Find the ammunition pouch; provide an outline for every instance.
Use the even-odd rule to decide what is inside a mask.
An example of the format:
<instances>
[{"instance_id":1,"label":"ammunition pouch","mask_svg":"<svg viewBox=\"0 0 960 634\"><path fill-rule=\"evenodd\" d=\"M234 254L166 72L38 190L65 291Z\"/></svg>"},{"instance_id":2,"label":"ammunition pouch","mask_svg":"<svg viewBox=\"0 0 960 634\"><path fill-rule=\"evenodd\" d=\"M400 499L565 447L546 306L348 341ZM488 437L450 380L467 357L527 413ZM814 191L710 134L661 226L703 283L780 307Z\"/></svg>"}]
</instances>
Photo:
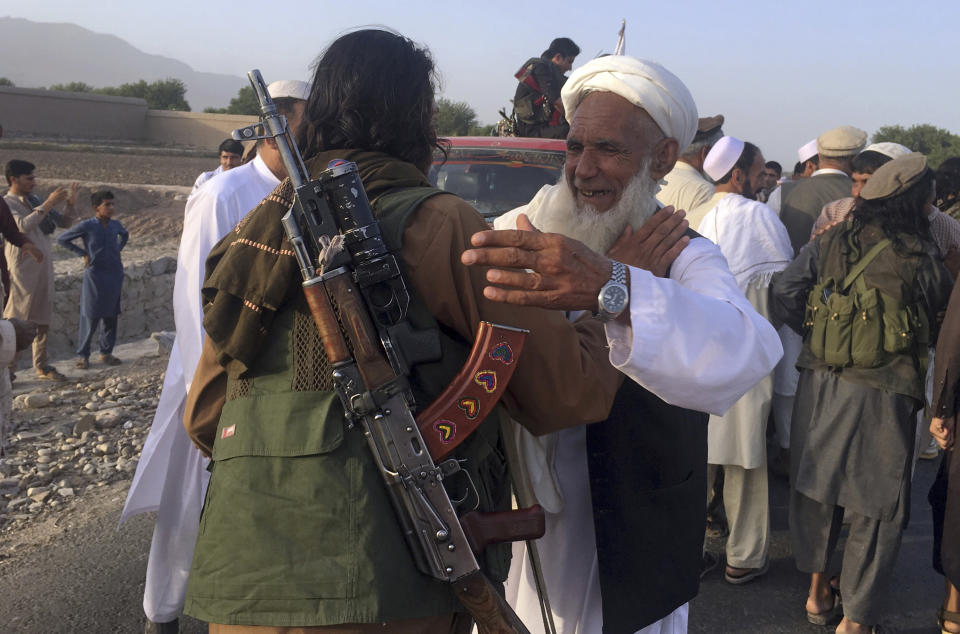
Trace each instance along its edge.
<instances>
[{"instance_id":1,"label":"ammunition pouch","mask_svg":"<svg viewBox=\"0 0 960 634\"><path fill-rule=\"evenodd\" d=\"M925 310L919 305L906 305L876 288L868 288L861 275L866 267L891 241L883 240L872 248L840 283L831 277L819 280L808 296L804 323L807 333L810 352L828 365L838 367L874 368L889 362L891 356L916 352L925 367L929 335Z\"/></svg>"}]
</instances>

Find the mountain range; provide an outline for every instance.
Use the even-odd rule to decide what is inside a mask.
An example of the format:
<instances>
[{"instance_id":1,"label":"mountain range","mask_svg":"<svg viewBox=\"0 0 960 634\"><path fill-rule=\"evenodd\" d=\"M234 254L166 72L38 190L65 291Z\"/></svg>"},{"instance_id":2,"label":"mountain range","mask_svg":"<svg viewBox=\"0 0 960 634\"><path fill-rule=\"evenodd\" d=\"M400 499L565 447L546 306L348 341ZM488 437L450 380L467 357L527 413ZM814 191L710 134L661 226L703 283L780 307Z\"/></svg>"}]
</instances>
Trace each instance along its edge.
<instances>
[{"instance_id":1,"label":"mountain range","mask_svg":"<svg viewBox=\"0 0 960 634\"><path fill-rule=\"evenodd\" d=\"M206 107L224 107L248 81L244 77L222 74L199 72L179 60L143 52L116 36L94 32L73 24L63 23L41 23L19 18L0 17L0 75L8 78L18 87L43 87L58 83L83 82L95 87L116 86L142 79L151 82L159 79L174 78L182 80L187 87L186 98L193 111L201 111Z\"/></svg>"}]
</instances>

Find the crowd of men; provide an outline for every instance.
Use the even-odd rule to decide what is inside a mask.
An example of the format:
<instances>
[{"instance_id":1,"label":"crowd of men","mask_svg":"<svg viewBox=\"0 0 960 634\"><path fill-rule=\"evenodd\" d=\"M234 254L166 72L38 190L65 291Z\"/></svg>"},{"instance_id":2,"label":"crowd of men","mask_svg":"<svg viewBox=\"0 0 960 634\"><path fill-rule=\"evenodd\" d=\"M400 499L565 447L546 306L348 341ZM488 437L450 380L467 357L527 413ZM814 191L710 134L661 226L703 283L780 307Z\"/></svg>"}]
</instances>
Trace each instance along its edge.
<instances>
[{"instance_id":1,"label":"crowd of men","mask_svg":"<svg viewBox=\"0 0 960 634\"><path fill-rule=\"evenodd\" d=\"M960 158L945 161L935 173L923 155L895 143L867 144L866 132L844 124L801 146L791 178L753 142L723 134L724 116L700 117L694 97L680 79L658 63L617 54L591 60L567 76L580 49L561 37L520 69L514 106L520 134L567 139L563 179L489 226L466 202L430 186L426 171L443 144L434 131L434 65L427 49L393 32L364 28L339 37L318 58L312 83L279 80L268 88L314 178L336 158L355 162L388 248L400 258L418 328L435 336L438 352L407 377L414 392L428 403L458 374L479 323L500 323L530 331L502 403L453 454L470 477L477 511L507 511L515 500L544 508L546 535L532 543L488 544L477 560L531 632L676 634L687 632L688 604L718 557L703 550L708 505L726 515L725 580L736 586L762 579L770 564L769 473L789 475L791 544L798 569L810 575L805 620L847 633L877 631L908 515L914 461L923 450L924 404L930 400L937 330L960 265ZM451 587L419 572L366 441L334 393L333 371L301 290L300 268L280 220L295 200L276 141L266 138L239 168L243 148L223 142L220 169L200 175L186 206L174 296L177 335L158 408L122 517L157 510L144 602L148 632L175 632L181 612L209 622L211 632L466 632L471 625ZM60 224L72 223L77 190L56 189L44 203L29 201L33 167L7 167L8 203L26 237L7 236L13 293L0 329L0 362L21 319L36 323L35 365L40 375L57 375L42 352L51 291L25 304L21 249L36 266L49 266L49 237L32 231L64 201ZM85 274L79 362L85 368L96 323L103 320L102 359L109 363L120 300L116 270L126 234L115 220L109 191L93 197L96 216L61 234L59 243L105 268ZM945 632L960 605L953 589L940 620ZM832 564L843 522L850 524L840 569ZM779 451L767 459L768 420Z\"/></svg>"}]
</instances>

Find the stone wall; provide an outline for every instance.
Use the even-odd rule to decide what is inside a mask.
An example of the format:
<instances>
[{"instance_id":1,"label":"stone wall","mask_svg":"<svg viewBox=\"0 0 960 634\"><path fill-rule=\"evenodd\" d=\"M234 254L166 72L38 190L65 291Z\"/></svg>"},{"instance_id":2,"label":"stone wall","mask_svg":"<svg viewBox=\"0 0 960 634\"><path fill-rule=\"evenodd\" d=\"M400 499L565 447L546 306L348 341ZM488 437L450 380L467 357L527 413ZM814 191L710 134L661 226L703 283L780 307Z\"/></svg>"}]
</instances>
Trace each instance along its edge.
<instances>
[{"instance_id":1,"label":"stone wall","mask_svg":"<svg viewBox=\"0 0 960 634\"><path fill-rule=\"evenodd\" d=\"M118 329L118 344L144 339L153 332L174 330L172 295L176 266L176 257L163 256L152 260L125 263L125 272ZM50 359L70 358L76 355L82 276L82 270L72 270L67 272L58 272L55 278L55 298L48 343ZM96 337L91 347L91 355L94 359L98 352L98 345ZM21 360L21 365L26 365L25 360Z\"/></svg>"},{"instance_id":2,"label":"stone wall","mask_svg":"<svg viewBox=\"0 0 960 634\"><path fill-rule=\"evenodd\" d=\"M156 145L203 148L216 148L225 138L229 138L233 130L249 125L257 121L257 117L252 116L155 110L147 110L145 120L143 138L146 143Z\"/></svg>"},{"instance_id":3,"label":"stone wall","mask_svg":"<svg viewBox=\"0 0 960 634\"><path fill-rule=\"evenodd\" d=\"M143 99L108 96L91 93L75 93L13 87L0 87L0 120L5 138L127 142L137 144L201 148L216 148L233 130L256 122L259 118L252 116L158 110L149 109Z\"/></svg>"},{"instance_id":4,"label":"stone wall","mask_svg":"<svg viewBox=\"0 0 960 634\"><path fill-rule=\"evenodd\" d=\"M137 142L143 139L147 106L143 99L119 97L87 93L76 93L13 87L0 87L0 124L4 129L4 136L8 138L58 138L92 140L96 139Z\"/></svg>"}]
</instances>

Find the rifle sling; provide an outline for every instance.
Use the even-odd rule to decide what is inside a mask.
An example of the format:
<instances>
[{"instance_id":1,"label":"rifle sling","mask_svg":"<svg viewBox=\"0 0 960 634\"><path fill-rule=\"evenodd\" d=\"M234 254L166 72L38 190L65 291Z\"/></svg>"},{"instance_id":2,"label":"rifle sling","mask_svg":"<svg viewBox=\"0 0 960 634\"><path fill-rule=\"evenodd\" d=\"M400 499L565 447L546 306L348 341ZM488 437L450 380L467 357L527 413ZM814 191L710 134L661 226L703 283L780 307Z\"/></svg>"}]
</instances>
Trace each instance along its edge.
<instances>
[{"instance_id":1,"label":"rifle sling","mask_svg":"<svg viewBox=\"0 0 960 634\"><path fill-rule=\"evenodd\" d=\"M841 292L846 292L857 278L862 274L869 263L879 255L885 248L891 244L890 238L885 238L872 247L857 263L851 270L848 275L844 279L840 288Z\"/></svg>"}]
</instances>

